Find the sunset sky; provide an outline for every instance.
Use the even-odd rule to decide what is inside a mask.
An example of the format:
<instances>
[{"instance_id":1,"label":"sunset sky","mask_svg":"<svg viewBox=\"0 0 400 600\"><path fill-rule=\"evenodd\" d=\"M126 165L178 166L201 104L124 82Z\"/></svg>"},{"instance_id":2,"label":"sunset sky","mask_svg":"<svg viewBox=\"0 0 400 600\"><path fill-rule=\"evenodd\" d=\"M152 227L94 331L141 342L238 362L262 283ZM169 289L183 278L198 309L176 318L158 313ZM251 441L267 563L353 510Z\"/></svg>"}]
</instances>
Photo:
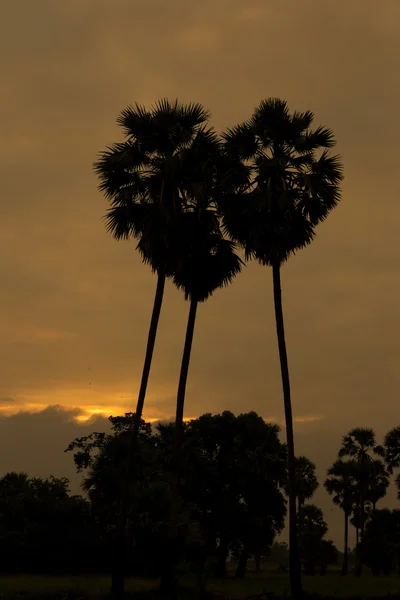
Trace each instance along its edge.
<instances>
[{"instance_id":1,"label":"sunset sky","mask_svg":"<svg viewBox=\"0 0 400 600\"><path fill-rule=\"evenodd\" d=\"M334 458L342 435L355 426L374 426L379 439L400 420L399 226L400 217L399 140L400 4L399 0L340 0L334 3L317 0L206 0L196 3L185 0L1 0L0 127L1 135L0 306L0 470L26 470L33 474L73 474L71 458L62 453L70 439L94 428L90 415L121 414L135 406L156 280L135 252L134 242L115 242L106 232L102 220L107 204L98 191L92 168L97 152L121 138L115 118L128 103L151 104L162 97L199 102L212 112L211 123L220 130L247 118L261 99L274 95L287 100L291 109L314 111L316 122L334 129L345 168L342 203L319 229L316 241L283 268L282 279L298 453L305 452L316 462L321 478ZM232 285L199 307L187 392L186 417L229 409L236 413L254 409L267 419L282 423L283 407L273 309L271 271L251 263ZM172 417L188 307L181 294L167 284L144 418L155 420ZM314 499L325 509L335 542L341 540L341 517L321 490ZM96 428L106 426L103 419L96 419ZM393 506L394 490L385 502Z\"/></svg>"}]
</instances>

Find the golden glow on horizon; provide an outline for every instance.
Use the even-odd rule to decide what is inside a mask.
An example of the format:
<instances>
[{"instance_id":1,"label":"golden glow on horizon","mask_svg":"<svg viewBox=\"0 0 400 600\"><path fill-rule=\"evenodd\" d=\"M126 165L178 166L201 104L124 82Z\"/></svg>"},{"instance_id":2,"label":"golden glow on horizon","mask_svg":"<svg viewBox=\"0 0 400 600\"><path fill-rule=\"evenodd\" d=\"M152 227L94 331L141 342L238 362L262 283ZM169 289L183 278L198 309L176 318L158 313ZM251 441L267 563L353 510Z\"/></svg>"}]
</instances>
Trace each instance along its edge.
<instances>
[{"instance_id":1,"label":"golden glow on horizon","mask_svg":"<svg viewBox=\"0 0 400 600\"><path fill-rule=\"evenodd\" d=\"M15 403L11 402L0 405L0 415L11 416L21 412L34 413L41 412L49 408L56 408L71 413L71 419L80 424L86 423L97 416L107 418L110 416L119 416L132 411L132 407L112 405L85 405L77 406L54 403L50 404L41 402L23 402ZM144 414L145 421L152 423L163 420L171 420L172 414L163 414L157 409L150 407ZM305 423L310 423L323 420L327 417L320 415L309 415L307 416L294 416L293 421L298 424ZM284 420L269 416L263 418L267 422L276 422L284 428ZM188 422L197 418L197 416L184 417L184 422Z\"/></svg>"}]
</instances>

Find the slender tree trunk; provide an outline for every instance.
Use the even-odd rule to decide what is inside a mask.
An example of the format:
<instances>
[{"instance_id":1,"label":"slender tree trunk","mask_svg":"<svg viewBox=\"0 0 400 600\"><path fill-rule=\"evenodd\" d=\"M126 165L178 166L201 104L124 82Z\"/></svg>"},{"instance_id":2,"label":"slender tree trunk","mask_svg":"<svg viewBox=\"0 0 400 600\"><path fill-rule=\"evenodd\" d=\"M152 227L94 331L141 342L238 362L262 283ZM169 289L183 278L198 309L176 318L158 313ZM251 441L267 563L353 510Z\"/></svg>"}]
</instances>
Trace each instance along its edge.
<instances>
[{"instance_id":1,"label":"slender tree trunk","mask_svg":"<svg viewBox=\"0 0 400 600\"><path fill-rule=\"evenodd\" d=\"M256 573L260 573L261 571L261 550L259 547L255 553L255 571Z\"/></svg>"},{"instance_id":2,"label":"slender tree trunk","mask_svg":"<svg viewBox=\"0 0 400 600\"><path fill-rule=\"evenodd\" d=\"M356 549L358 549L359 541L359 529L357 525L356 530Z\"/></svg>"},{"instance_id":3,"label":"slender tree trunk","mask_svg":"<svg viewBox=\"0 0 400 600\"><path fill-rule=\"evenodd\" d=\"M227 575L227 569L226 564L229 551L229 545L228 540L223 537L220 540L219 546L217 550L217 563L215 575L218 578L226 579Z\"/></svg>"},{"instance_id":4,"label":"slender tree trunk","mask_svg":"<svg viewBox=\"0 0 400 600\"><path fill-rule=\"evenodd\" d=\"M181 451L183 439L183 423L184 407L186 388L193 338L198 301L192 298L190 304L185 341L181 365L177 396L174 443L173 448L173 461L171 511L171 538L170 559L169 563L174 572L173 577L169 579L175 582L175 588L177 583L175 574L178 557L178 545L179 495L181 464ZM174 593L172 589L170 593Z\"/></svg>"},{"instance_id":5,"label":"slender tree trunk","mask_svg":"<svg viewBox=\"0 0 400 600\"><path fill-rule=\"evenodd\" d=\"M365 518L365 513L364 492L363 485L362 483L360 494L360 525L359 538L357 546L357 563L355 572L356 576L361 576L362 572L363 560L363 542L364 538Z\"/></svg>"},{"instance_id":6,"label":"slender tree trunk","mask_svg":"<svg viewBox=\"0 0 400 600\"><path fill-rule=\"evenodd\" d=\"M288 481L289 503L289 554L290 580L291 596L293 600L299 600L302 596L302 586L300 562L297 523L295 490L296 489L295 455L290 383L285 337L280 276L280 264L273 264L273 285L276 325L280 360L283 392L286 429L288 461Z\"/></svg>"},{"instance_id":7,"label":"slender tree trunk","mask_svg":"<svg viewBox=\"0 0 400 600\"><path fill-rule=\"evenodd\" d=\"M246 570L249 554L247 544L244 544L244 546L240 555L238 564L236 570L235 577L238 578L244 578L245 576Z\"/></svg>"},{"instance_id":8,"label":"slender tree trunk","mask_svg":"<svg viewBox=\"0 0 400 600\"><path fill-rule=\"evenodd\" d=\"M111 591L114 598L119 600L124 594L125 561L126 555L125 549L126 543L126 530L128 510L128 492L132 476L133 459L137 445L137 443L149 376L159 320L163 299L165 284L165 274L159 270L158 275L156 291L149 331L140 388L137 403L135 415L128 447L127 462L125 477L123 481L115 539L114 556L112 571L112 576Z\"/></svg>"},{"instance_id":9,"label":"slender tree trunk","mask_svg":"<svg viewBox=\"0 0 400 600\"><path fill-rule=\"evenodd\" d=\"M348 529L349 515L346 509L344 512L345 517L344 538L344 551L342 569L341 574L343 575L347 575L348 573Z\"/></svg>"}]
</instances>

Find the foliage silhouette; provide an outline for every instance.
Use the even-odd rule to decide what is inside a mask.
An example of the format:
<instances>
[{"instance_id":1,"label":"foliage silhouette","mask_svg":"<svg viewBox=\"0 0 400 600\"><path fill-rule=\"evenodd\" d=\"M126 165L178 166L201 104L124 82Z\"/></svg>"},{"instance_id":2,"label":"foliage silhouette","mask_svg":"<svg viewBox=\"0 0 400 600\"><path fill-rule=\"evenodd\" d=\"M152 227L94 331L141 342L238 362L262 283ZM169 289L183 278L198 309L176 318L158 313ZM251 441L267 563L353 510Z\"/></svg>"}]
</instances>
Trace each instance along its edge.
<instances>
[{"instance_id":1,"label":"foliage silhouette","mask_svg":"<svg viewBox=\"0 0 400 600\"><path fill-rule=\"evenodd\" d=\"M339 457L349 457L356 461L358 468L357 478L359 495L358 502L360 513L360 543L358 546L358 561L356 571L357 576L361 574L363 561L362 550L365 522L365 506L368 499L368 488L370 476L372 471L371 468L374 463L374 456L378 456L385 457L384 448L376 443L375 434L372 428L354 428L347 433L343 438L341 447L338 453Z\"/></svg>"}]
</instances>

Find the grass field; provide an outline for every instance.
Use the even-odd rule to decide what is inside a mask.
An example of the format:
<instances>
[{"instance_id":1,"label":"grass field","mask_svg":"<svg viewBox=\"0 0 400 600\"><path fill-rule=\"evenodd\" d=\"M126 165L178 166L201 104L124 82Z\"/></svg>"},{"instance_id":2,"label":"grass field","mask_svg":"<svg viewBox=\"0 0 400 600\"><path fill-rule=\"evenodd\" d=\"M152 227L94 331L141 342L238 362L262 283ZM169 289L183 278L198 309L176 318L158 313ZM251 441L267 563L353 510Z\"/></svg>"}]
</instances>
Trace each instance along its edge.
<instances>
[{"instance_id":1,"label":"grass field","mask_svg":"<svg viewBox=\"0 0 400 600\"><path fill-rule=\"evenodd\" d=\"M100 598L109 592L110 580L109 576L53 576L17 575L0 577L0 598L12 598L20 594L24 595L28 593L37 595L42 593L44 595L70 591L81 592L93 599ZM308 592L312 592L327 596L364 598L400 594L400 577L396 576L388 577L376 577L366 574L358 578L351 574L347 577L343 577L337 572L332 572L324 576L304 577L304 587ZM264 591L280 596L286 596L290 593L287 575L266 571L259 574L249 573L244 580L235 580L231 578L224 580L210 580L208 586L209 590L231 598L244 598L248 595L260 594ZM135 592L151 590L157 588L157 581L129 579L126 586L128 591Z\"/></svg>"}]
</instances>

